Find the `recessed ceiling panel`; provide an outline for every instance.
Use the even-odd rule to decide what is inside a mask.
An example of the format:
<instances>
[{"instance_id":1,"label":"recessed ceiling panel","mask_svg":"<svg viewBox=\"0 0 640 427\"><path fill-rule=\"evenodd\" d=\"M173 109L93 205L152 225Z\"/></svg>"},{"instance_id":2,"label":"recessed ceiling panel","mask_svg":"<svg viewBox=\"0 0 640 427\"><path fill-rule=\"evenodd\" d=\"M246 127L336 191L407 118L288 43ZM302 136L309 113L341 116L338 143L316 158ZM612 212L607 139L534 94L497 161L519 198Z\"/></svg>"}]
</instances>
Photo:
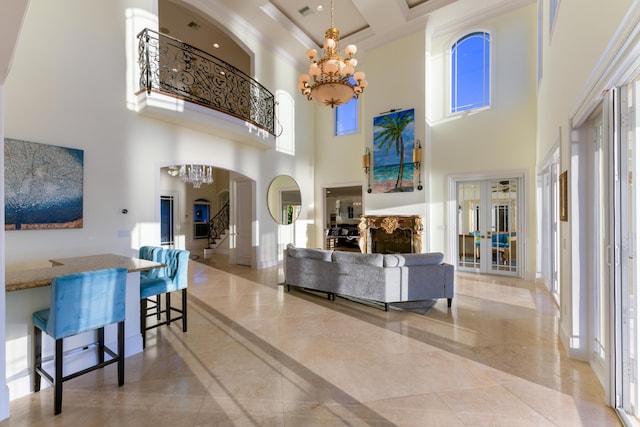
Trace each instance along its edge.
<instances>
[{"instance_id":1,"label":"recessed ceiling panel","mask_svg":"<svg viewBox=\"0 0 640 427\"><path fill-rule=\"evenodd\" d=\"M414 7L418 6L422 4L427 3L428 0L406 0L407 5L409 8L410 9Z\"/></svg>"},{"instance_id":2,"label":"recessed ceiling panel","mask_svg":"<svg viewBox=\"0 0 640 427\"><path fill-rule=\"evenodd\" d=\"M290 20L318 45L322 45L324 40L324 34L327 29L331 27L331 4L330 0L271 0L271 3L284 15ZM369 27L368 23L360 13L351 0L334 0L334 25L340 32L341 38L345 38ZM321 5L321 10L317 7Z\"/></svg>"}]
</instances>

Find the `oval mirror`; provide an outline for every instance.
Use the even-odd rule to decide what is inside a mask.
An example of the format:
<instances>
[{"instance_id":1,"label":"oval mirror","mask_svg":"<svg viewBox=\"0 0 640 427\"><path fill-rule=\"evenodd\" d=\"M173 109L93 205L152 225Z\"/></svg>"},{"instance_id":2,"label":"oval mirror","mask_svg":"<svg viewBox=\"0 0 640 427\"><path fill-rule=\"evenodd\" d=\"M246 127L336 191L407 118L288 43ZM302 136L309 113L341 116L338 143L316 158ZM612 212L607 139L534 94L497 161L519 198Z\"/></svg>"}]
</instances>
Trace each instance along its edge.
<instances>
[{"instance_id":1,"label":"oval mirror","mask_svg":"<svg viewBox=\"0 0 640 427\"><path fill-rule=\"evenodd\" d=\"M269 187L267 197L267 202L270 213L274 220L279 224L287 225L293 223L297 218L301 209L301 195L299 187L297 183L291 176L281 175L273 179Z\"/></svg>"}]
</instances>

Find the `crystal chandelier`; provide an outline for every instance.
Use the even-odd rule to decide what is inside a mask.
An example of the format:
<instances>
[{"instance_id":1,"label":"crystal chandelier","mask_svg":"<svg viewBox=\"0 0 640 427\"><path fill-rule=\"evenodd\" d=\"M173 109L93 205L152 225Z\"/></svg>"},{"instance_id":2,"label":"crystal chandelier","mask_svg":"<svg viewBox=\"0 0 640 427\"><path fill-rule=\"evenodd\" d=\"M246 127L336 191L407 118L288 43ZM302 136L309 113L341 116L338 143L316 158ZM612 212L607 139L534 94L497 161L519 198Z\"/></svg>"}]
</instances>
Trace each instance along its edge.
<instances>
[{"instance_id":1,"label":"crystal chandelier","mask_svg":"<svg viewBox=\"0 0 640 427\"><path fill-rule=\"evenodd\" d=\"M181 181L185 183L191 183L195 189L200 188L202 184L212 184L214 179L213 178L213 169L211 166L197 165L181 165L178 174Z\"/></svg>"},{"instance_id":2,"label":"crystal chandelier","mask_svg":"<svg viewBox=\"0 0 640 427\"><path fill-rule=\"evenodd\" d=\"M323 57L317 59L318 52L314 49L309 49L306 54L310 61L309 74L302 74L299 79L298 88L308 100L312 99L322 105L334 107L347 103L351 98L357 98L368 84L365 78L365 73L361 71L356 72L357 60L353 56L357 53L357 48L354 44L350 44L345 47L346 58L339 54L340 43L339 30L334 27L334 1L331 0L331 27L325 33ZM352 77L355 82L350 81Z\"/></svg>"}]
</instances>

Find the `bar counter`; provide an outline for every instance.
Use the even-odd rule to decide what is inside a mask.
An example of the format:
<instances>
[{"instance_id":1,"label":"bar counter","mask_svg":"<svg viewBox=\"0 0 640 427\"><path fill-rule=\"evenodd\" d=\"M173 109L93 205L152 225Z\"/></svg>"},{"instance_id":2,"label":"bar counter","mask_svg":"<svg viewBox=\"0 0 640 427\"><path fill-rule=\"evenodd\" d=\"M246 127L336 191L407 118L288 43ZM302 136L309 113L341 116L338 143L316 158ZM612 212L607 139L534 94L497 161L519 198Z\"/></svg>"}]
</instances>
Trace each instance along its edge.
<instances>
[{"instance_id":1,"label":"bar counter","mask_svg":"<svg viewBox=\"0 0 640 427\"><path fill-rule=\"evenodd\" d=\"M33 339L32 313L50 306L50 293L52 280L59 275L119 267L128 268L126 296L125 354L126 358L142 351L142 339L140 331L140 272L165 266L161 263L112 254L92 255L48 260L53 266L6 272L5 276L6 298L6 317L7 385L12 399L25 395L33 391L32 353ZM94 364L96 355L94 348L96 337L95 330L65 339L65 351L75 351L75 356L65 363L65 368L74 371L83 369ZM108 345L115 346L117 335L116 324L105 327L105 339ZM53 340L46 339L43 344L44 357L48 360L53 360Z\"/></svg>"},{"instance_id":2,"label":"bar counter","mask_svg":"<svg viewBox=\"0 0 640 427\"><path fill-rule=\"evenodd\" d=\"M6 291L9 292L48 286L50 285L54 277L66 274L84 272L110 268L123 267L127 268L129 273L136 272L145 271L164 266L163 264L151 261L111 254L101 254L97 255L75 257L58 259L51 259L52 267L48 267L9 272L6 273L5 282Z\"/></svg>"}]
</instances>

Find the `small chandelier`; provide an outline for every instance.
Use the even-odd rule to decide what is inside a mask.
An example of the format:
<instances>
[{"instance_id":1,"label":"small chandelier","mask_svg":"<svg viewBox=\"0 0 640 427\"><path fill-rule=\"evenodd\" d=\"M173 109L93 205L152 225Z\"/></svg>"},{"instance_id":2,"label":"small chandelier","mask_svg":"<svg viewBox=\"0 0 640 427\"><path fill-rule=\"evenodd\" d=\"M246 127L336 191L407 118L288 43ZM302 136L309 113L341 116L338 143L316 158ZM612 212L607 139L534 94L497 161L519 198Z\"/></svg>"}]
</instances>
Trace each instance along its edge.
<instances>
[{"instance_id":1,"label":"small chandelier","mask_svg":"<svg viewBox=\"0 0 640 427\"><path fill-rule=\"evenodd\" d=\"M200 188L202 184L212 184L214 180L213 177L213 169L211 166L197 165L181 165L178 170L178 173L172 173L171 169L169 172L172 176L179 176L181 181L184 183L191 183L195 189Z\"/></svg>"},{"instance_id":2,"label":"small chandelier","mask_svg":"<svg viewBox=\"0 0 640 427\"><path fill-rule=\"evenodd\" d=\"M334 107L347 103L351 98L357 98L368 84L365 78L365 73L361 71L356 72L357 60L353 56L357 53L357 48L354 44L350 44L345 47L346 59L339 54L340 43L339 30L334 27L334 1L331 0L331 28L325 31L324 49L323 56L316 60L318 52L314 49L309 49L306 54L310 61L309 74L302 74L299 79L298 88L308 100L312 99L322 105ZM355 82L351 83L351 76Z\"/></svg>"}]
</instances>

